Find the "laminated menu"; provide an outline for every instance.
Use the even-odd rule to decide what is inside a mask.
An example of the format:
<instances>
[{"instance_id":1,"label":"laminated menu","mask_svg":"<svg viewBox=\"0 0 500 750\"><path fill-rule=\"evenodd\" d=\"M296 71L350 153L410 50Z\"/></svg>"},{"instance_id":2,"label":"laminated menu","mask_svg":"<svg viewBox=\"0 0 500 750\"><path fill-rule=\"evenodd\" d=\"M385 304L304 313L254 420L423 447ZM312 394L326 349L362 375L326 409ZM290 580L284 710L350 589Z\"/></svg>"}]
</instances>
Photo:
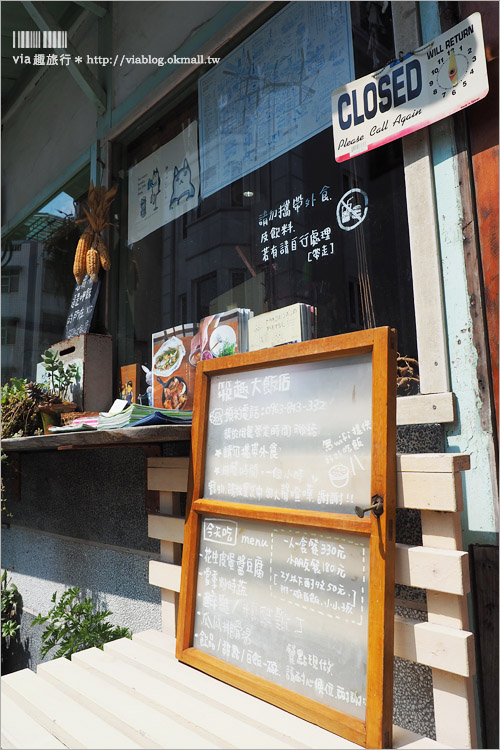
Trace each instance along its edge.
<instances>
[{"instance_id":1,"label":"laminated menu","mask_svg":"<svg viewBox=\"0 0 500 750\"><path fill-rule=\"evenodd\" d=\"M153 406L161 409L188 411L192 409L196 363L190 360L191 348L195 326L191 323L160 331L152 335L152 372Z\"/></svg>"},{"instance_id":2,"label":"laminated menu","mask_svg":"<svg viewBox=\"0 0 500 750\"><path fill-rule=\"evenodd\" d=\"M194 337L191 346L191 361L196 363L201 360L212 359L248 351L248 321L253 316L253 312L246 308L236 308L231 310L207 316L200 321L198 334Z\"/></svg>"},{"instance_id":3,"label":"laminated menu","mask_svg":"<svg viewBox=\"0 0 500 750\"><path fill-rule=\"evenodd\" d=\"M308 304L302 303L295 304L255 316L248 323L248 351L255 351L259 349L272 347L289 343L294 343L312 339L316 337L316 308Z\"/></svg>"}]
</instances>

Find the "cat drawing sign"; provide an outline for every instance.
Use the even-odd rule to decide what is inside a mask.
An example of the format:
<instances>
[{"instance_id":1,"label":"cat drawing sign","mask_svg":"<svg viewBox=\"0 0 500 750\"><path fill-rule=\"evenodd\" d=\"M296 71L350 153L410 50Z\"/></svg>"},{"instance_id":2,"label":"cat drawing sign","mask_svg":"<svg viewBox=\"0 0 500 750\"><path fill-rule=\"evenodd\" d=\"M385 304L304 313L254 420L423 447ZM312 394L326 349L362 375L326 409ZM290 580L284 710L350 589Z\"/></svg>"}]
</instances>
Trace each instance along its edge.
<instances>
[{"instance_id":1,"label":"cat drawing sign","mask_svg":"<svg viewBox=\"0 0 500 750\"><path fill-rule=\"evenodd\" d=\"M174 138L137 164L131 167L128 172L129 181L128 198L129 205L128 220L128 245L140 240L198 205L200 189L197 122L193 122Z\"/></svg>"},{"instance_id":2,"label":"cat drawing sign","mask_svg":"<svg viewBox=\"0 0 500 750\"><path fill-rule=\"evenodd\" d=\"M184 199L188 200L194 197L196 191L191 179L191 170L187 158L185 158L182 167L178 169L176 165L174 168L173 183L172 193L169 208L172 209L175 203L179 204Z\"/></svg>"}]
</instances>

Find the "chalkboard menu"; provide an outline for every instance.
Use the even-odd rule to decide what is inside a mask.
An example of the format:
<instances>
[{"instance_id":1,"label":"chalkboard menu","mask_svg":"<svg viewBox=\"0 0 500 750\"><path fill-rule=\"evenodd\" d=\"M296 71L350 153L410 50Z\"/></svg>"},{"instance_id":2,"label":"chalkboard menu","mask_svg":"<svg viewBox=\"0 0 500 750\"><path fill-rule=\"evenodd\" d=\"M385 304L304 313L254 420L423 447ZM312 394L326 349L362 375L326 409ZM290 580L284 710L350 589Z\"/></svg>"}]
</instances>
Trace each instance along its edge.
<instances>
[{"instance_id":1,"label":"chalkboard menu","mask_svg":"<svg viewBox=\"0 0 500 750\"><path fill-rule=\"evenodd\" d=\"M391 747L394 590L396 335L392 329L381 328L237 355L227 359L202 361L197 367L192 436L192 486L189 493L183 557L176 654L180 660L366 747Z\"/></svg>"},{"instance_id":2,"label":"chalkboard menu","mask_svg":"<svg viewBox=\"0 0 500 750\"><path fill-rule=\"evenodd\" d=\"M370 504L371 431L371 392L372 388L371 355L365 354L355 357L302 363L247 372L224 374L213 377L211 383L208 419L204 486L203 497L254 504L254 503L339 513L352 513L354 505Z\"/></svg>"},{"instance_id":3,"label":"chalkboard menu","mask_svg":"<svg viewBox=\"0 0 500 750\"><path fill-rule=\"evenodd\" d=\"M200 543L196 610L193 646L247 670L361 719L365 718L367 651L369 546L367 538L343 533L320 533L310 530L251 522L241 519L226 519L203 517Z\"/></svg>"},{"instance_id":4,"label":"chalkboard menu","mask_svg":"<svg viewBox=\"0 0 500 750\"><path fill-rule=\"evenodd\" d=\"M67 339L80 334L89 332L100 288L100 280L93 282L90 277L86 275L81 285L76 285L74 290L66 323L64 338Z\"/></svg>"}]
</instances>

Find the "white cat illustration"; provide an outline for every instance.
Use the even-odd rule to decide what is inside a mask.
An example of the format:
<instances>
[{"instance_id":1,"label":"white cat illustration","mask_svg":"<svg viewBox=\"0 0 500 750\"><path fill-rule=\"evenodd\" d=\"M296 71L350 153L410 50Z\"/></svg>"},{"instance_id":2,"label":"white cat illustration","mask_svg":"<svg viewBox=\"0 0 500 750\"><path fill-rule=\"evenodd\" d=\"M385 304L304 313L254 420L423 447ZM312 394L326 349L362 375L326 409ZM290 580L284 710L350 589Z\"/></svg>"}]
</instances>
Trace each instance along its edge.
<instances>
[{"instance_id":1,"label":"white cat illustration","mask_svg":"<svg viewBox=\"0 0 500 750\"><path fill-rule=\"evenodd\" d=\"M170 201L169 207L172 208L175 202L179 203L185 195L187 200L195 195L195 188L191 181L191 170L185 157L183 165L179 170L176 165L174 168L173 187L172 195Z\"/></svg>"}]
</instances>

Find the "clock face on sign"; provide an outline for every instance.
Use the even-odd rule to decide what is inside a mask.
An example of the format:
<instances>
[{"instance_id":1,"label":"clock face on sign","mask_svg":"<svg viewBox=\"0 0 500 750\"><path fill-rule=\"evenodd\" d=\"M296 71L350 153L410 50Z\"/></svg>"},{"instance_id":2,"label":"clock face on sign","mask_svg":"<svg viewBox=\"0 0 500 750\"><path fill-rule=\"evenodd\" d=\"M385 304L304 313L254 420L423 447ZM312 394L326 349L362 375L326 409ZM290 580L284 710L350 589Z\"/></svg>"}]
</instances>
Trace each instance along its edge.
<instances>
[{"instance_id":1,"label":"clock face on sign","mask_svg":"<svg viewBox=\"0 0 500 750\"><path fill-rule=\"evenodd\" d=\"M442 54L436 60L436 65L431 72L432 77L429 81L429 85L432 89L433 97L440 97L444 98L448 95L456 96L459 89L465 89L472 81L471 76L474 76L474 64L476 61L476 56L472 47L469 47L465 44L457 47L453 48Z\"/></svg>"}]
</instances>

